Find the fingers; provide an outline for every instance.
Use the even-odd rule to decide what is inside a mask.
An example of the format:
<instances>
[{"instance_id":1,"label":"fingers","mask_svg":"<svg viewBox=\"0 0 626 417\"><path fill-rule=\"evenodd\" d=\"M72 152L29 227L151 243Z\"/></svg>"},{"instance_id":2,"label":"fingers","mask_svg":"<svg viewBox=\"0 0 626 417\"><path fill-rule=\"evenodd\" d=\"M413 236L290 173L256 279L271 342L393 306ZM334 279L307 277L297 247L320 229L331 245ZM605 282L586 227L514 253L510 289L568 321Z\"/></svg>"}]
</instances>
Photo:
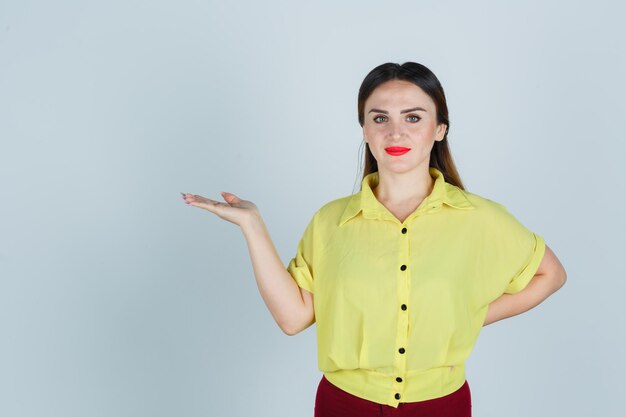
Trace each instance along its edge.
<instances>
[{"instance_id":1,"label":"fingers","mask_svg":"<svg viewBox=\"0 0 626 417\"><path fill-rule=\"evenodd\" d=\"M191 205L202 208L212 211L215 206L226 205L220 202L197 195L188 193L181 193L182 197L186 204Z\"/></svg>"},{"instance_id":2,"label":"fingers","mask_svg":"<svg viewBox=\"0 0 626 417\"><path fill-rule=\"evenodd\" d=\"M225 210L234 207L238 207L238 205L242 200L232 193L224 192L220 192L220 193L226 202L222 202L207 198L199 195L181 192L181 196L186 204L205 209L221 217L226 214Z\"/></svg>"}]
</instances>

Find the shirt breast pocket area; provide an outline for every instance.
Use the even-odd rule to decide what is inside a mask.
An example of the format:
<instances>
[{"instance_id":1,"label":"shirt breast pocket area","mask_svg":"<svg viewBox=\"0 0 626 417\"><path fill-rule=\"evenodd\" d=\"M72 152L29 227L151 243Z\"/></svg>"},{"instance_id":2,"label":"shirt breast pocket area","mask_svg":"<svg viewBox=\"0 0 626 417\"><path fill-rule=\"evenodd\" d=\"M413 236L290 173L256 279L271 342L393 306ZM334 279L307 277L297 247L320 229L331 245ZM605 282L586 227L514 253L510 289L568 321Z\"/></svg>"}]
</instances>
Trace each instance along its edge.
<instances>
[{"instance_id":1,"label":"shirt breast pocket area","mask_svg":"<svg viewBox=\"0 0 626 417\"><path fill-rule=\"evenodd\" d=\"M366 245L365 244L330 244L325 252L324 261L319 271L316 290L334 297L341 297L343 301L356 305L372 302L389 301L397 298L397 271L392 267L393 259L397 259L397 254L389 250L377 251Z\"/></svg>"},{"instance_id":2,"label":"shirt breast pocket area","mask_svg":"<svg viewBox=\"0 0 626 417\"><path fill-rule=\"evenodd\" d=\"M453 326L469 326L474 307L472 287L472 274L454 262L428 263L416 260L411 276L410 286L411 290L409 308L420 316L440 319L444 322Z\"/></svg>"}]
</instances>

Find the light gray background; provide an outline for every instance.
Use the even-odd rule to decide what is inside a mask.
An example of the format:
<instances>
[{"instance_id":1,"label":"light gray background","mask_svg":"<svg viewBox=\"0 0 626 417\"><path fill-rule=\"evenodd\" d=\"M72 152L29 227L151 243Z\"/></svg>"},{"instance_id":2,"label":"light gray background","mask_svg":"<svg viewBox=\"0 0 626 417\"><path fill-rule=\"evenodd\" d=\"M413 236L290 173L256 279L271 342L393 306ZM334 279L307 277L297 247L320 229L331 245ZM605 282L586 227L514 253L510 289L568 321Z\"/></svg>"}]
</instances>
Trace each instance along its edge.
<instances>
[{"instance_id":1,"label":"light gray background","mask_svg":"<svg viewBox=\"0 0 626 417\"><path fill-rule=\"evenodd\" d=\"M275 324L258 291L240 228L210 213L184 204L179 191L219 198L219 191L229 191L257 203L286 266L310 217L323 203L356 192L359 182L361 130L356 120L357 89L365 75L379 63L414 61L427 65L441 80L448 99L451 121L449 140L466 189L504 204L523 224L544 237L566 267L570 281L533 311L484 327L467 367L475 417L619 416L623 410L624 347L624 168L625 64L623 10L618 1L443 2L276 2L160 1L0 1L0 160L2 203L0 207L0 416L311 416L321 372L317 369L315 325L295 337L285 336Z\"/></svg>"}]
</instances>

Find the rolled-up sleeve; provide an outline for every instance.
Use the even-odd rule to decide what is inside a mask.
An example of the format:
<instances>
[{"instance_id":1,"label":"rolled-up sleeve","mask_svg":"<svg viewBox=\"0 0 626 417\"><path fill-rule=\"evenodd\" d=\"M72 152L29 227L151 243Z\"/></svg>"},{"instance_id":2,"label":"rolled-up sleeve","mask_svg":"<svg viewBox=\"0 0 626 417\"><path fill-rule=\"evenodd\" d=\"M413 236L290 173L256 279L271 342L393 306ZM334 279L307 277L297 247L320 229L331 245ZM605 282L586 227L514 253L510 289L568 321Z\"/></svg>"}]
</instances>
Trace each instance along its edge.
<instances>
[{"instance_id":1,"label":"rolled-up sleeve","mask_svg":"<svg viewBox=\"0 0 626 417\"><path fill-rule=\"evenodd\" d=\"M537 271L545 252L545 241L542 236L530 230L517 220L504 206L500 205L501 211L497 219L497 224L494 225L497 231L496 252L496 263L500 264L497 270L506 271L505 275L501 276L504 293L513 294L520 292L527 286Z\"/></svg>"},{"instance_id":2,"label":"rolled-up sleeve","mask_svg":"<svg viewBox=\"0 0 626 417\"><path fill-rule=\"evenodd\" d=\"M316 246L315 225L317 217L317 213L315 213L303 233L299 242L295 256L289 262L287 269L298 285L300 287L312 293L314 292L314 269L315 255L317 251Z\"/></svg>"},{"instance_id":3,"label":"rolled-up sleeve","mask_svg":"<svg viewBox=\"0 0 626 417\"><path fill-rule=\"evenodd\" d=\"M545 249L545 242L543 237L535 233L531 232L528 238L529 241L523 253L526 253L527 258L514 277L510 279L504 293L514 294L523 290L534 276L544 255Z\"/></svg>"}]
</instances>

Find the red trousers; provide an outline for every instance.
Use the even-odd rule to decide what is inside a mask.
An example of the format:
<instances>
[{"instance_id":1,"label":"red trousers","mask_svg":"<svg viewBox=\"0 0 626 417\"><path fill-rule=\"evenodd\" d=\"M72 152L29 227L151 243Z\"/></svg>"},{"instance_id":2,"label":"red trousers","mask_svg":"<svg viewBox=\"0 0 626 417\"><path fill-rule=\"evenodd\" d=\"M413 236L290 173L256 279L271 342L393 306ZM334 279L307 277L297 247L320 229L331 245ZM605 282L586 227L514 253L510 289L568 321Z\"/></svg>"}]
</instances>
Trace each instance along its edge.
<instances>
[{"instance_id":1,"label":"red trousers","mask_svg":"<svg viewBox=\"0 0 626 417\"><path fill-rule=\"evenodd\" d=\"M471 417L471 394L467 380L458 390L445 396L428 400L415 402L401 402L397 408L388 405L374 402L358 397L343 390L329 382L323 375L316 393L314 412L314 417Z\"/></svg>"}]
</instances>

